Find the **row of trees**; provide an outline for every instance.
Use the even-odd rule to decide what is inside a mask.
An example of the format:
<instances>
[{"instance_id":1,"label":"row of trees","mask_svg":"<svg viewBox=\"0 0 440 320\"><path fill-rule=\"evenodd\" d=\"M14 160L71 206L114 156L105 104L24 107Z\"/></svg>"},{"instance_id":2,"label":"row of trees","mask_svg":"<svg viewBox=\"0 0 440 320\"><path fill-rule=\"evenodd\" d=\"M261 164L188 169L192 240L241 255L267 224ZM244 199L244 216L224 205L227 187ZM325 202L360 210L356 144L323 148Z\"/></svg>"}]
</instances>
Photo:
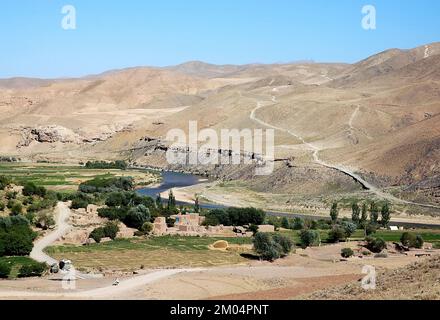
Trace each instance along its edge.
<instances>
[{"instance_id":1,"label":"row of trees","mask_svg":"<svg viewBox=\"0 0 440 320\"><path fill-rule=\"evenodd\" d=\"M265 211L253 208L232 208L211 210L206 216L205 224L213 226L219 225L232 226L255 225L260 225L264 223L265 219Z\"/></svg>"},{"instance_id":2,"label":"row of trees","mask_svg":"<svg viewBox=\"0 0 440 320\"><path fill-rule=\"evenodd\" d=\"M368 208L366 203L363 203L361 208L357 203L352 203L352 221L363 227L365 227L369 222L374 225L380 225L387 228L391 219L391 211L388 202L384 203L380 209L376 202L371 202ZM331 214L332 220L337 219L337 205L336 203L332 205L332 210ZM379 213L382 219L379 222Z\"/></svg>"},{"instance_id":3,"label":"row of trees","mask_svg":"<svg viewBox=\"0 0 440 320\"><path fill-rule=\"evenodd\" d=\"M128 165L125 161L121 160L118 160L113 162L99 161L89 161L85 164L85 168L90 169L113 169L126 170L128 166Z\"/></svg>"},{"instance_id":4,"label":"row of trees","mask_svg":"<svg viewBox=\"0 0 440 320\"><path fill-rule=\"evenodd\" d=\"M85 193L106 193L118 191L129 191L134 189L134 181L132 177L112 177L108 178L104 177L97 177L93 179L85 182L84 182L79 185L79 191Z\"/></svg>"}]
</instances>

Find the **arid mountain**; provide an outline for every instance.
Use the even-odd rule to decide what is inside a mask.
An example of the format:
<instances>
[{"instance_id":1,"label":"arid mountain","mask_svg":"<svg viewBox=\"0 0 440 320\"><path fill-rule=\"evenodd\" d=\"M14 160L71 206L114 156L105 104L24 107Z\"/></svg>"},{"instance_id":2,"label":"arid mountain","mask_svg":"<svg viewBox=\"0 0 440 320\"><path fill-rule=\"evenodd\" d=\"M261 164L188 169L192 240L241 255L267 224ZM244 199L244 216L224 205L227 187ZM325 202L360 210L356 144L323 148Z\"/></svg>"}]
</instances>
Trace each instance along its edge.
<instances>
[{"instance_id":1,"label":"arid mountain","mask_svg":"<svg viewBox=\"0 0 440 320\"><path fill-rule=\"evenodd\" d=\"M409 50L392 49L378 54L352 65L315 63L228 65L218 66L196 61L165 68L144 67L116 70L85 78L60 80L18 79L0 80L0 111L3 116L0 120L0 154L35 159L39 158L76 161L93 158L105 159L127 157L139 163L166 165L162 156L147 151L146 141L157 141L162 143L169 129L178 128L187 130L189 121L197 120L200 128L224 129L263 128L267 127L276 128L276 159L295 159L296 166L315 164L313 152L330 164L346 166L383 186L404 185L410 188L428 184L439 189L440 91L440 42ZM260 189L276 185L275 181L268 181Z\"/></svg>"}]
</instances>

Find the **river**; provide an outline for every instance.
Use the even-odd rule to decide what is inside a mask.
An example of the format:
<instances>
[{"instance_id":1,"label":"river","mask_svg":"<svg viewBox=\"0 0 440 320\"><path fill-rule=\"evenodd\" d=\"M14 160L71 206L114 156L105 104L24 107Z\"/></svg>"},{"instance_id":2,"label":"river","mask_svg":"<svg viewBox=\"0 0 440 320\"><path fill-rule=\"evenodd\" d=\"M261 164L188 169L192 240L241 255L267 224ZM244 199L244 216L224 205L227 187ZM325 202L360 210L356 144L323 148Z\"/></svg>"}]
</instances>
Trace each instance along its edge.
<instances>
[{"instance_id":1,"label":"river","mask_svg":"<svg viewBox=\"0 0 440 320\"><path fill-rule=\"evenodd\" d=\"M162 182L159 186L142 188L137 191L140 195L148 196L156 199L157 195L166 192L171 189L176 188L189 187L200 183L206 181L206 179L195 175L175 172L165 171L167 172L162 172ZM266 211L266 214L270 216L287 217L292 218L297 217L317 220L322 219L328 220L329 217L314 216L288 212L284 212ZM392 225L409 227L426 228L440 228L436 225L417 223L395 222L393 220ZM210 203L203 203L202 200L199 204L201 208L210 210L215 209L223 209L228 207L223 205ZM177 200L176 205L194 205L194 203L190 203L178 201Z\"/></svg>"}]
</instances>

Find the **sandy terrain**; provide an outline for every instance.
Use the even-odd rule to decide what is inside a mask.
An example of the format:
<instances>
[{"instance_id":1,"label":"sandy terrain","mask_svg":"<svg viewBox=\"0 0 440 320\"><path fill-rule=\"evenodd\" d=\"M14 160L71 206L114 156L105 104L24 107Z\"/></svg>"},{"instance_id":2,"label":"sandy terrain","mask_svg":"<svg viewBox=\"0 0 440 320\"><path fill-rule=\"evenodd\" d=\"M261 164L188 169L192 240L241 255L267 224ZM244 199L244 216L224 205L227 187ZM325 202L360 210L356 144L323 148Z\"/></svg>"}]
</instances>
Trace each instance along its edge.
<instances>
[{"instance_id":1,"label":"sandy terrain","mask_svg":"<svg viewBox=\"0 0 440 320\"><path fill-rule=\"evenodd\" d=\"M340 261L340 251L343 245L333 245L306 249L274 263L262 262L249 262L248 266L240 266L220 267L201 269L179 269L145 270L132 277L120 277L121 282L119 286L112 286L113 281L118 277L109 275L100 279L80 279L76 281L76 289L67 291L61 288L61 276L52 276L47 278L26 280L0 281L0 297L4 299L18 297L26 299L166 299L263 299L291 299L307 293L341 284L345 284L362 278L362 267L367 264L374 266L380 270L393 270L419 260L415 257L395 256L385 259L366 258L362 259L354 258L344 262Z\"/></svg>"}]
</instances>

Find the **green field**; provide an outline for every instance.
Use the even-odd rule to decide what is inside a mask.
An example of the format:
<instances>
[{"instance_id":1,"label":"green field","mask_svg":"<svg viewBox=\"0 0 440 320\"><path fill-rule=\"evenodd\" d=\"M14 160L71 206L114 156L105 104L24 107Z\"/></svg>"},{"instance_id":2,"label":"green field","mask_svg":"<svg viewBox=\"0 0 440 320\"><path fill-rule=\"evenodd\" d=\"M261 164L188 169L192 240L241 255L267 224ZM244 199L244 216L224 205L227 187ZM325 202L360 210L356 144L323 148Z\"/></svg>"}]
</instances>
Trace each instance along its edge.
<instances>
[{"instance_id":1,"label":"green field","mask_svg":"<svg viewBox=\"0 0 440 320\"><path fill-rule=\"evenodd\" d=\"M24 265L29 265L36 262L34 260L28 257L0 257L0 263L6 263L10 265L11 265L11 272L9 276L9 279L14 279L18 277L18 275L20 268Z\"/></svg>"},{"instance_id":2,"label":"green field","mask_svg":"<svg viewBox=\"0 0 440 320\"><path fill-rule=\"evenodd\" d=\"M118 240L101 244L95 244L88 246L58 246L47 248L47 253L57 259L70 259L76 267L83 270L96 269L106 269L130 271L136 270L142 267L149 268L172 267L204 267L236 264L248 261L236 252L223 252L210 250L208 246L219 240L226 240L231 244L250 244L252 239L246 238L233 238L229 239L192 237L181 237L165 236L142 240L134 239Z\"/></svg>"},{"instance_id":3,"label":"green field","mask_svg":"<svg viewBox=\"0 0 440 320\"><path fill-rule=\"evenodd\" d=\"M16 183L22 185L28 182L32 182L37 185L47 187L48 189L61 190L59 189L75 191L80 183L99 177L131 176L135 179L136 183L145 185L157 182L159 178L159 174L150 171L130 170L106 169L87 169L81 166L76 166L57 164L36 164L14 163L0 163L0 175L4 175L13 178Z\"/></svg>"}]
</instances>

